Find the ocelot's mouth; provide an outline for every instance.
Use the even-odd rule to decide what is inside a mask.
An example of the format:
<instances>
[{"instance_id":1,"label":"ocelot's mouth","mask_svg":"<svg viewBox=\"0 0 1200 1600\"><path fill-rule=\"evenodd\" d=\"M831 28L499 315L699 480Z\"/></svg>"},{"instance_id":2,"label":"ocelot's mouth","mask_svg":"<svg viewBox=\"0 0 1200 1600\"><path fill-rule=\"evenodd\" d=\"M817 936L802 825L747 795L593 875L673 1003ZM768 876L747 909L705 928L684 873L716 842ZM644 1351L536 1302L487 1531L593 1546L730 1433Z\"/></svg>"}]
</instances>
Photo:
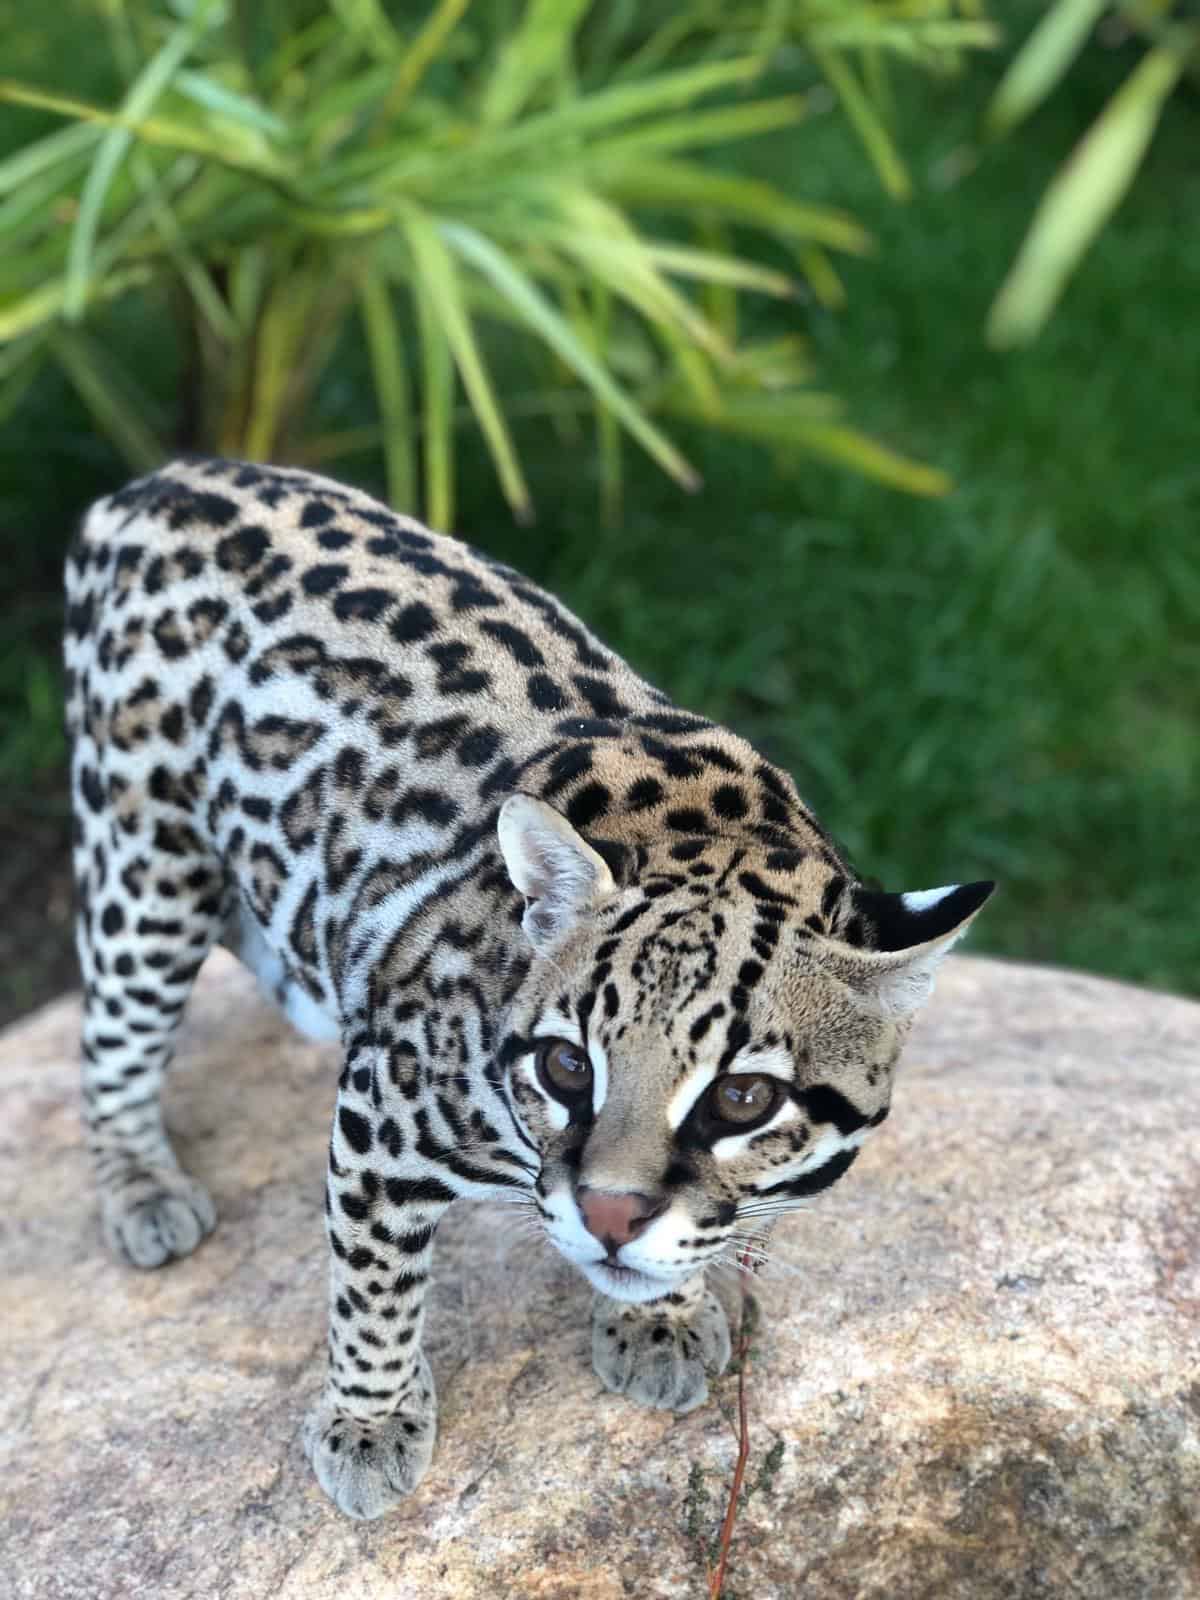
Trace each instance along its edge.
<instances>
[{"instance_id":1,"label":"ocelot's mouth","mask_svg":"<svg viewBox=\"0 0 1200 1600\"><path fill-rule=\"evenodd\" d=\"M650 1276L639 1270L616 1263L602 1262L599 1266L612 1277L614 1281L625 1283L644 1281L648 1281Z\"/></svg>"},{"instance_id":2,"label":"ocelot's mouth","mask_svg":"<svg viewBox=\"0 0 1200 1600\"><path fill-rule=\"evenodd\" d=\"M637 1302L655 1299L668 1292L672 1284L666 1279L657 1277L635 1268L601 1261L588 1264L582 1268L593 1287L615 1299Z\"/></svg>"}]
</instances>

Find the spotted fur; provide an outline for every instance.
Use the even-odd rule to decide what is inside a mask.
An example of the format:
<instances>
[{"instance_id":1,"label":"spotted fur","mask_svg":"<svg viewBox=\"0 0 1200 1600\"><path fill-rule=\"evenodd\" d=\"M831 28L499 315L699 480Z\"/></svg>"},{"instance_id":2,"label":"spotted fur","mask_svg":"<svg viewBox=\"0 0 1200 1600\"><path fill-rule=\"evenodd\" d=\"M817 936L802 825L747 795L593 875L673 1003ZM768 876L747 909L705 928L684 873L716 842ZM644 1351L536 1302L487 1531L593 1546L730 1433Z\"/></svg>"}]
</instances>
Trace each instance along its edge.
<instances>
[{"instance_id":1,"label":"spotted fur","mask_svg":"<svg viewBox=\"0 0 1200 1600\"><path fill-rule=\"evenodd\" d=\"M216 940L236 950L303 1031L341 1041L342 1058L326 1185L331 1278L328 1380L304 1435L319 1483L350 1516L378 1516L419 1480L433 1449L436 1404L420 1341L436 1225L456 1196L488 1196L526 1208L596 1288L592 1357L604 1383L646 1403L688 1410L729 1355L728 1331L703 1269L759 1243L772 1220L838 1179L888 1111L893 1065L936 962L987 898L988 884L891 897L864 889L785 775L731 733L674 706L522 575L332 482L300 472L212 461L175 463L93 507L68 557L66 655L84 1013L84 1102L107 1242L134 1265L150 1268L194 1250L216 1222L211 1200L179 1167L162 1126L159 1088L193 978ZM738 1098L750 1084L771 1115L746 1131L723 1122L718 1092ZM546 1087L548 1041L585 1084L582 1096Z\"/></svg>"}]
</instances>

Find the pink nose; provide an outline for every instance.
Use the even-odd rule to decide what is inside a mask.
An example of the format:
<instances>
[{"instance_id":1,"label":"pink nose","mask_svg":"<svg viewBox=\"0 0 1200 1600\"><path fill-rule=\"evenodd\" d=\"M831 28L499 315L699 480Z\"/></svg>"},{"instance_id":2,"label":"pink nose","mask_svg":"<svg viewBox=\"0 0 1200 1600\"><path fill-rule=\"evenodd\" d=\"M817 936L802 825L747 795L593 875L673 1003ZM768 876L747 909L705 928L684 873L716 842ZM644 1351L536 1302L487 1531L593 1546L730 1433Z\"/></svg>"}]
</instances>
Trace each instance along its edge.
<instances>
[{"instance_id":1,"label":"pink nose","mask_svg":"<svg viewBox=\"0 0 1200 1600\"><path fill-rule=\"evenodd\" d=\"M665 1203L640 1192L609 1193L582 1187L577 1192L577 1199L586 1228L612 1252L631 1241L665 1208Z\"/></svg>"}]
</instances>

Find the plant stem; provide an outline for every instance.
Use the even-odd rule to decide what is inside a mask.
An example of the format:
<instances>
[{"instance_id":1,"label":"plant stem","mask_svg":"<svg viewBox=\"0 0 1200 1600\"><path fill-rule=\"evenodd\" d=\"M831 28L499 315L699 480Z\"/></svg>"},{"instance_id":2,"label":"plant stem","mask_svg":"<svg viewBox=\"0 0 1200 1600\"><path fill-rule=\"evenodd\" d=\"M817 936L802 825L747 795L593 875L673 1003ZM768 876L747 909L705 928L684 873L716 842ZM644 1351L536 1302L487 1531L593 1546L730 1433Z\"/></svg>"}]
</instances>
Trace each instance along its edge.
<instances>
[{"instance_id":1,"label":"plant stem","mask_svg":"<svg viewBox=\"0 0 1200 1600\"><path fill-rule=\"evenodd\" d=\"M720 1600L750 1447L747 1410L746 1375L753 1318L750 1311L751 1297L748 1289L749 1273L743 1262L739 1277L742 1299L738 1339L735 1354L738 1365L738 1453L726 1511L721 1530L717 1563L710 1577L709 1600Z\"/></svg>"}]
</instances>

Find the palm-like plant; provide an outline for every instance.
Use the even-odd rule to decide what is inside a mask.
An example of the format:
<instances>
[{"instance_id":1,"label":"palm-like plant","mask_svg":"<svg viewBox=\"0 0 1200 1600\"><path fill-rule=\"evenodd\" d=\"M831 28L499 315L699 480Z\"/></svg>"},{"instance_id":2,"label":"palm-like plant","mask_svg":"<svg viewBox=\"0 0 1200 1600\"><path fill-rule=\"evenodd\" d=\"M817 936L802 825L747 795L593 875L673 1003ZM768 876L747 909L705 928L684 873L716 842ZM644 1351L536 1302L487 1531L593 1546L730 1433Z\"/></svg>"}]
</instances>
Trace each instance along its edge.
<instances>
[{"instance_id":1,"label":"palm-like plant","mask_svg":"<svg viewBox=\"0 0 1200 1600\"><path fill-rule=\"evenodd\" d=\"M411 7L374 0L96 0L120 86L109 105L70 91L70 63L47 64L39 82L0 80L0 102L63 119L0 161L0 420L46 361L57 362L135 466L157 463L172 443L111 344L92 332L109 303L134 296L177 348L193 418L189 442L232 455L321 461L378 442L395 503L417 504L419 455L426 513L438 525L451 523L460 388L516 515L527 515L531 500L511 431L516 416L593 408L605 493L618 492L621 437L630 436L682 485L696 477L668 432L672 419L698 420L770 443L821 452L915 492L939 492L941 476L861 436L813 384L801 341L738 342L738 302L745 292L790 296L804 277L818 294L835 292L831 253L866 251L869 240L851 216L706 164L705 153L753 135L801 124L814 105L812 92L766 94L758 87L775 52L799 42L825 71L889 184L903 175L869 91L870 76L888 51L936 63L987 36L981 24L941 0L825 0L660 6L561 0L485 4L438 0L411 25ZM376 420L367 427L322 433L312 402L349 338L360 334L370 355ZM755 234L772 240L772 265L742 254L736 241Z\"/></svg>"}]
</instances>

